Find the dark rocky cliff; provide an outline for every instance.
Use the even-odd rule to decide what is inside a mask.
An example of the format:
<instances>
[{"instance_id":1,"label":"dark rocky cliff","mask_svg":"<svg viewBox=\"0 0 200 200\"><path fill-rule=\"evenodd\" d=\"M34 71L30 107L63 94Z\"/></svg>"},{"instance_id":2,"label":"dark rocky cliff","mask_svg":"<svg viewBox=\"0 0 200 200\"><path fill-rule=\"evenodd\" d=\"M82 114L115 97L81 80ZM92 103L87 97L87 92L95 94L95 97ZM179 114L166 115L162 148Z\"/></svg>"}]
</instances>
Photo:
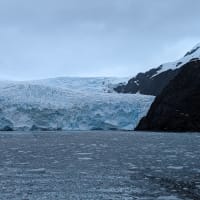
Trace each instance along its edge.
<instances>
[{"instance_id":1,"label":"dark rocky cliff","mask_svg":"<svg viewBox=\"0 0 200 200\"><path fill-rule=\"evenodd\" d=\"M161 94L157 96L148 113L147 116L142 119L138 125L135 130L150 131L200 131L200 61L193 61L186 64L180 68L180 71L176 77L172 80L170 82L164 89Z\"/></svg>"},{"instance_id":2,"label":"dark rocky cliff","mask_svg":"<svg viewBox=\"0 0 200 200\"><path fill-rule=\"evenodd\" d=\"M165 63L156 68L154 68L144 73L140 73L131 79L129 81L127 84L122 84L117 86L114 90L119 93L139 93L147 95L152 95L156 96L160 94L161 92L167 85L179 72L181 67L185 65L186 63L200 59L200 43L195 46L189 51L180 59L175 61L176 62L171 62Z\"/></svg>"},{"instance_id":3,"label":"dark rocky cliff","mask_svg":"<svg viewBox=\"0 0 200 200\"><path fill-rule=\"evenodd\" d=\"M180 69L172 70L171 69L159 74L160 75L154 76L158 70L159 72L161 65L160 67L153 69L150 70L144 73L140 73L135 77L129 80L129 82L125 85L119 85L118 87L114 88L115 91L119 93L133 93L133 94L138 92L142 94L149 95L157 96L169 82L171 80L176 76L179 70Z\"/></svg>"}]
</instances>

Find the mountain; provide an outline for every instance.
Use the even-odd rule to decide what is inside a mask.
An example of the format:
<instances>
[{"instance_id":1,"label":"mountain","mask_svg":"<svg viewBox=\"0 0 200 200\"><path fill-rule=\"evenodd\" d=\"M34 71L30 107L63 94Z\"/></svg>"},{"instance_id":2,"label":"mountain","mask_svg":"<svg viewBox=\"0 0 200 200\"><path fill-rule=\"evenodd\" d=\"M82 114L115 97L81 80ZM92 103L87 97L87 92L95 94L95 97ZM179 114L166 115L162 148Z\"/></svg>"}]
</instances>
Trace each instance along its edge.
<instances>
[{"instance_id":1,"label":"mountain","mask_svg":"<svg viewBox=\"0 0 200 200\"><path fill-rule=\"evenodd\" d=\"M139 93L147 95L152 95L156 96L160 94L163 89L179 72L181 67L187 63L191 61L199 60L200 56L200 44L197 44L196 46L192 48L192 50L186 53L183 58L180 59L174 62L167 63L163 64L156 68L150 70L144 73L140 73L138 74L133 78L129 80L127 84L121 84L114 88L114 90L120 93L131 93L136 94L134 93Z\"/></svg>"},{"instance_id":2,"label":"mountain","mask_svg":"<svg viewBox=\"0 0 200 200\"><path fill-rule=\"evenodd\" d=\"M180 72L166 87L161 93L161 94L157 96L148 113L147 116L142 119L139 124L136 128L136 130L159 131L200 131L200 70L200 61L191 61L183 66L180 70Z\"/></svg>"},{"instance_id":3,"label":"mountain","mask_svg":"<svg viewBox=\"0 0 200 200\"><path fill-rule=\"evenodd\" d=\"M126 94L119 94L113 91L113 86L123 81L123 83L127 79L115 78L74 78L63 77L59 78L21 82L5 81L0 81L0 130L73 130L133 130L139 121L147 112L154 98L153 96Z\"/></svg>"}]
</instances>

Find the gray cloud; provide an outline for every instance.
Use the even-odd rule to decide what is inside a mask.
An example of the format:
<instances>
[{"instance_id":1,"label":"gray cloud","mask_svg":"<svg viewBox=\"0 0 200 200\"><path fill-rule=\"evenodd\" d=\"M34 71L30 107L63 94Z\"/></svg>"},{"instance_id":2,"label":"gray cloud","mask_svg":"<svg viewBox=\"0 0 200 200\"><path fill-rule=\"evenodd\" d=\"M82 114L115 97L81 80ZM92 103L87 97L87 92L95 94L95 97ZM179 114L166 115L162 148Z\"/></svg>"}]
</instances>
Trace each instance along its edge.
<instances>
[{"instance_id":1,"label":"gray cloud","mask_svg":"<svg viewBox=\"0 0 200 200\"><path fill-rule=\"evenodd\" d=\"M0 0L0 65L1 73L0 77L6 79L30 79L60 76L129 76L166 62L177 59L200 40L200 27L198 26L200 15L199 10L200 4L200 0L109 0L33 0Z\"/></svg>"}]
</instances>

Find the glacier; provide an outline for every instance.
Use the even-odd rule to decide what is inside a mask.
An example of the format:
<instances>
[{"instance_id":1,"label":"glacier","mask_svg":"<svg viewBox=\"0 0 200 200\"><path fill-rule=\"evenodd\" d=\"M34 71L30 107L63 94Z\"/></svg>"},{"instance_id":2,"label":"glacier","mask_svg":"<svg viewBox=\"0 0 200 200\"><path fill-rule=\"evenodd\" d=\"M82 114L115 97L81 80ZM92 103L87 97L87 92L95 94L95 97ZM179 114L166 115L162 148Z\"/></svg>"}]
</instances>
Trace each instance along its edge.
<instances>
[{"instance_id":1,"label":"glacier","mask_svg":"<svg viewBox=\"0 0 200 200\"><path fill-rule=\"evenodd\" d=\"M129 78L102 78L104 77L91 78L61 77L49 79L28 81L0 81L0 130L27 130L32 131L75 130L133 130L139 121L147 112L155 97L138 94L119 94L114 92L112 88L117 84L128 81Z\"/></svg>"}]
</instances>

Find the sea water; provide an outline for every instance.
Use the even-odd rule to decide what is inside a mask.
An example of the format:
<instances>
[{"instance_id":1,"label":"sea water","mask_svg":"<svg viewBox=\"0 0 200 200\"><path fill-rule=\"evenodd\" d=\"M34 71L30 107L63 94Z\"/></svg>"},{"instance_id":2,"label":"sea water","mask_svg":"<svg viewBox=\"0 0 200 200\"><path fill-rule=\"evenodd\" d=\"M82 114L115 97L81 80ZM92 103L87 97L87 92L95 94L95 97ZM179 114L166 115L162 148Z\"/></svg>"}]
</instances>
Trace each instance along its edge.
<instances>
[{"instance_id":1,"label":"sea water","mask_svg":"<svg viewBox=\"0 0 200 200\"><path fill-rule=\"evenodd\" d=\"M200 134L196 133L159 133L104 131L88 131L83 132L4 132L0 133L0 200L119 200L131 200L135 199L148 200L159 200L200 199Z\"/></svg>"}]
</instances>

